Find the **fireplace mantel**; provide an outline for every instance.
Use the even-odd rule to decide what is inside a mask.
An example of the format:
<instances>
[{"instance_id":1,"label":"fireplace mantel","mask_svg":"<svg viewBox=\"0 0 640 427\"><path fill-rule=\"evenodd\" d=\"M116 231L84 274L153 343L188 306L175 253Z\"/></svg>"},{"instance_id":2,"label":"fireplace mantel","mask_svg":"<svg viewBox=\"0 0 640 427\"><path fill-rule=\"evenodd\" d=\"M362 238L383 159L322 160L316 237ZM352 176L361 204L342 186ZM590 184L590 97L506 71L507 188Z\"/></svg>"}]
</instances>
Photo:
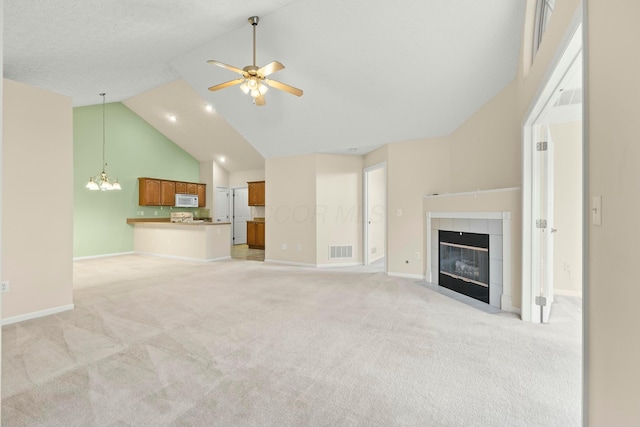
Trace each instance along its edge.
<instances>
[{"instance_id":1,"label":"fireplace mantel","mask_svg":"<svg viewBox=\"0 0 640 427\"><path fill-rule=\"evenodd\" d=\"M435 231L437 241L437 230L442 229L465 232L479 232L488 234L502 244L501 261L502 267L499 280L502 291L499 299L495 299L491 305L497 306L504 311L513 311L511 292L511 214L507 211L497 211L495 212L427 212L426 217L426 280L432 283L436 280L438 273L436 266L438 254L434 252L433 236ZM433 220L438 220L437 228L432 227ZM441 228L442 220L447 220L445 228Z\"/></svg>"}]
</instances>

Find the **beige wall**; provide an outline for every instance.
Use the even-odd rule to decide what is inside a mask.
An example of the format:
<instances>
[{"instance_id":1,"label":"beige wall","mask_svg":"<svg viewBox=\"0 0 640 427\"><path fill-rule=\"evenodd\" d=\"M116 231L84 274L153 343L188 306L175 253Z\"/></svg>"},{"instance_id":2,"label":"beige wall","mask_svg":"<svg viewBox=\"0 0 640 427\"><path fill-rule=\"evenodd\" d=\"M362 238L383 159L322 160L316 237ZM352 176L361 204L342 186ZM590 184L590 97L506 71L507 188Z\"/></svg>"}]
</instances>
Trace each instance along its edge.
<instances>
[{"instance_id":1,"label":"beige wall","mask_svg":"<svg viewBox=\"0 0 640 427\"><path fill-rule=\"evenodd\" d=\"M266 196L265 256L266 260L317 266L344 263L362 262L362 178L363 156L318 154L309 155L267 159L265 172ZM354 245L354 255L353 259L329 260L328 245Z\"/></svg>"},{"instance_id":2,"label":"beige wall","mask_svg":"<svg viewBox=\"0 0 640 427\"><path fill-rule=\"evenodd\" d=\"M379 164L388 160L388 145L385 145L369 153L364 156L364 168Z\"/></svg>"},{"instance_id":3,"label":"beige wall","mask_svg":"<svg viewBox=\"0 0 640 427\"><path fill-rule=\"evenodd\" d=\"M552 124L550 130L554 149L554 216L553 227L558 230L554 235L554 290L556 294L582 295L582 157L582 122L575 122Z\"/></svg>"},{"instance_id":4,"label":"beige wall","mask_svg":"<svg viewBox=\"0 0 640 427\"><path fill-rule=\"evenodd\" d=\"M380 167L369 172L367 186L368 192L367 196L368 202L368 218L369 222L368 229L368 237L369 263L373 262L385 256L386 244L386 229L387 213L386 200L387 194L386 171L386 167ZM363 251L368 249L363 248Z\"/></svg>"},{"instance_id":5,"label":"beige wall","mask_svg":"<svg viewBox=\"0 0 640 427\"><path fill-rule=\"evenodd\" d=\"M450 156L449 170L450 176L449 192L462 192L502 188L517 187L521 185L521 135L520 122L515 105L517 105L518 86L515 81L505 88L449 136Z\"/></svg>"},{"instance_id":6,"label":"beige wall","mask_svg":"<svg viewBox=\"0 0 640 427\"><path fill-rule=\"evenodd\" d=\"M2 138L3 130L3 113L2 102L0 102L0 186L2 186L2 170L4 169L2 165L4 157L3 154L3 136ZM0 1L0 58L3 58L3 3ZM0 326L0 389L1 391L2 353L2 329ZM0 190L0 225L2 222L3 193ZM2 79L0 79L0 98L3 98L4 94L3 83ZM0 319L2 319L2 304L3 296L0 292ZM0 75L3 75L3 61L0 61ZM4 277L1 262L0 263L0 278ZM2 233L2 229L0 226L0 243L3 241ZM0 260L2 260L3 252L0 244ZM0 390L0 404L2 400L2 394ZM0 420L2 419L1 414L1 403L0 406Z\"/></svg>"},{"instance_id":7,"label":"beige wall","mask_svg":"<svg viewBox=\"0 0 640 427\"><path fill-rule=\"evenodd\" d=\"M602 226L589 225L587 310L586 314L587 330L586 355L588 359L587 373L589 426L636 426L640 425L640 285L639 255L640 229L638 222L640 207L640 119L640 50L637 45L640 38L640 2L624 0L602 1L588 1L588 74L585 86L588 98L587 134L588 142L588 200L595 195L602 195Z\"/></svg>"},{"instance_id":8,"label":"beige wall","mask_svg":"<svg viewBox=\"0 0 640 427\"><path fill-rule=\"evenodd\" d=\"M265 169L259 169L257 170L252 170L233 172L229 172L229 187L232 188L246 187L248 182L257 181L261 181L265 180Z\"/></svg>"},{"instance_id":9,"label":"beige wall","mask_svg":"<svg viewBox=\"0 0 640 427\"><path fill-rule=\"evenodd\" d=\"M200 164L200 182L207 184L206 199L206 207L210 209L210 214L215 217L215 199L216 187L229 187L229 173L216 162L214 161L202 161Z\"/></svg>"},{"instance_id":10,"label":"beige wall","mask_svg":"<svg viewBox=\"0 0 640 427\"><path fill-rule=\"evenodd\" d=\"M324 265L344 263L362 263L362 186L363 156L318 154L316 158L316 204L317 208L316 225L317 265ZM329 245L343 246L348 245L353 245L353 259L329 259Z\"/></svg>"},{"instance_id":11,"label":"beige wall","mask_svg":"<svg viewBox=\"0 0 640 427\"><path fill-rule=\"evenodd\" d=\"M304 155L269 159L265 160L265 197L266 201L265 214L265 260L312 265L316 265L316 155ZM299 244L301 249L297 250Z\"/></svg>"},{"instance_id":12,"label":"beige wall","mask_svg":"<svg viewBox=\"0 0 640 427\"><path fill-rule=\"evenodd\" d=\"M10 281L10 292L3 295L3 319L69 306L73 303L72 291L73 201L73 139L71 98L5 79L3 95L3 110L2 217L2 280ZM56 182L55 188L48 188L47 184L51 178Z\"/></svg>"},{"instance_id":13,"label":"beige wall","mask_svg":"<svg viewBox=\"0 0 640 427\"><path fill-rule=\"evenodd\" d=\"M423 215L423 195L428 194L449 192L449 142L447 138L433 138L413 141L388 144L387 179L388 186L387 195L388 218L387 245L387 269L390 274L423 277L425 272L424 261L425 221Z\"/></svg>"},{"instance_id":14,"label":"beige wall","mask_svg":"<svg viewBox=\"0 0 640 427\"><path fill-rule=\"evenodd\" d=\"M206 183L206 207L211 209L211 214L214 215L214 210L212 209L215 202L214 192L215 190L213 183L213 161L201 161L200 166L199 179L201 183Z\"/></svg>"}]
</instances>

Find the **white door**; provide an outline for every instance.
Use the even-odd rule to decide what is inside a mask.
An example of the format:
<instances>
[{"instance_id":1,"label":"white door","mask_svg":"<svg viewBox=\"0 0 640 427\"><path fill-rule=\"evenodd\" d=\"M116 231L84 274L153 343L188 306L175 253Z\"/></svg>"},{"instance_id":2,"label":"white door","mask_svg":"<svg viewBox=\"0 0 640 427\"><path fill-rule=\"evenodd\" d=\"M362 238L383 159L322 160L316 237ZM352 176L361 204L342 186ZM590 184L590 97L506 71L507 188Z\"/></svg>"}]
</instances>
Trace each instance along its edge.
<instances>
[{"instance_id":1,"label":"white door","mask_svg":"<svg viewBox=\"0 0 640 427\"><path fill-rule=\"evenodd\" d=\"M386 239L386 164L382 163L369 167L364 170L364 194L365 200L364 217L364 238L365 242L364 247L364 265L369 265L385 257Z\"/></svg>"},{"instance_id":2,"label":"white door","mask_svg":"<svg viewBox=\"0 0 640 427\"><path fill-rule=\"evenodd\" d=\"M533 249L532 286L533 290L532 301L532 321L548 323L553 299L553 234L555 230L553 226L553 200L554 178L553 174L554 168L553 145L548 124L540 124L533 127L533 137L536 142L532 147L534 151L533 158L534 179L532 183L533 197L532 203L535 216L532 222Z\"/></svg>"},{"instance_id":3,"label":"white door","mask_svg":"<svg viewBox=\"0 0 640 427\"><path fill-rule=\"evenodd\" d=\"M247 186L242 188L237 188L233 190L233 244L246 244L246 225L247 221L251 219L251 211L248 205L248 190Z\"/></svg>"},{"instance_id":4,"label":"white door","mask_svg":"<svg viewBox=\"0 0 640 427\"><path fill-rule=\"evenodd\" d=\"M215 222L229 222L229 189L226 187L216 187L215 202Z\"/></svg>"}]
</instances>

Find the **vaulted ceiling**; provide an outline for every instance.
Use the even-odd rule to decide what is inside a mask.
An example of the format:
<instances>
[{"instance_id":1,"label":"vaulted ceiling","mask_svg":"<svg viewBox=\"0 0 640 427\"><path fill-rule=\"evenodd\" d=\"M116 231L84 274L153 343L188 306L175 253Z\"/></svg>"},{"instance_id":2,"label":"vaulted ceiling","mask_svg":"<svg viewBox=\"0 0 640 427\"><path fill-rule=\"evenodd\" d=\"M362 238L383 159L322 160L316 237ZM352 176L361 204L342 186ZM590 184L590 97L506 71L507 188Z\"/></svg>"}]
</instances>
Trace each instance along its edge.
<instances>
[{"instance_id":1,"label":"vaulted ceiling","mask_svg":"<svg viewBox=\"0 0 640 427\"><path fill-rule=\"evenodd\" d=\"M5 77L69 95L75 106L101 103L100 92L108 92L108 101L121 101L202 162L225 154L234 165L226 165L231 170L252 169L260 158L319 152L364 153L389 142L449 134L516 77L524 18L525 0L294 0L190 0L84 0L80 2L5 0L4 47ZM242 68L252 62L252 29L246 18L253 15L261 16L257 31L257 65L277 60L286 66L271 78L305 90L301 99L272 88L266 94L267 106L257 107L236 86L212 93L206 88L236 78L236 74L205 62L211 58ZM167 122L167 114L175 114L182 127L178 129ZM201 114L207 104L216 111L208 116Z\"/></svg>"}]
</instances>

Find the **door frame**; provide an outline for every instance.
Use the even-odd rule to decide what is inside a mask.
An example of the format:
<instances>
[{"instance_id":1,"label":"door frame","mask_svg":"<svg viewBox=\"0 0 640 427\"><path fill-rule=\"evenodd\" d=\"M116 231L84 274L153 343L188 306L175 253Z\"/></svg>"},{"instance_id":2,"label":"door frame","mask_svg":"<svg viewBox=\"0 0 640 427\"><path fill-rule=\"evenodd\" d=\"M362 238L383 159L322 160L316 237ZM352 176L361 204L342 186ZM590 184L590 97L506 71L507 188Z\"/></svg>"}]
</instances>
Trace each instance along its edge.
<instances>
[{"instance_id":1,"label":"door frame","mask_svg":"<svg viewBox=\"0 0 640 427\"><path fill-rule=\"evenodd\" d=\"M235 241L235 237L236 233L235 228L235 218L236 214L235 209L235 194L236 190L243 189L247 189L248 193L248 186L239 186L235 187L230 187L230 209L231 231L231 238L232 246L236 244Z\"/></svg>"},{"instance_id":2,"label":"door frame","mask_svg":"<svg viewBox=\"0 0 640 427\"><path fill-rule=\"evenodd\" d=\"M363 169L363 253L363 266L370 266L369 245L369 199L368 195L369 185L369 173L382 168L384 169L384 180L385 184L384 193L385 206L384 235L384 245L385 253L384 272L387 273L388 253L387 246L388 238L387 234L388 230L388 211L387 207L388 203L387 184L387 162L384 161Z\"/></svg>"},{"instance_id":3,"label":"door frame","mask_svg":"<svg viewBox=\"0 0 640 427\"><path fill-rule=\"evenodd\" d=\"M582 2L581 2L556 53L532 103L529 108L522 125L522 262L522 320L537 323L542 321L540 310L535 310L535 299L539 294L539 290L533 285L535 278L534 265L539 265L539 260L534 249L534 241L533 230L535 222L533 196L533 182L538 178L537 173L533 166L534 159L533 155L535 143L534 126L543 124L548 110L559 96L558 89L569 73L576 60L582 57Z\"/></svg>"}]
</instances>

